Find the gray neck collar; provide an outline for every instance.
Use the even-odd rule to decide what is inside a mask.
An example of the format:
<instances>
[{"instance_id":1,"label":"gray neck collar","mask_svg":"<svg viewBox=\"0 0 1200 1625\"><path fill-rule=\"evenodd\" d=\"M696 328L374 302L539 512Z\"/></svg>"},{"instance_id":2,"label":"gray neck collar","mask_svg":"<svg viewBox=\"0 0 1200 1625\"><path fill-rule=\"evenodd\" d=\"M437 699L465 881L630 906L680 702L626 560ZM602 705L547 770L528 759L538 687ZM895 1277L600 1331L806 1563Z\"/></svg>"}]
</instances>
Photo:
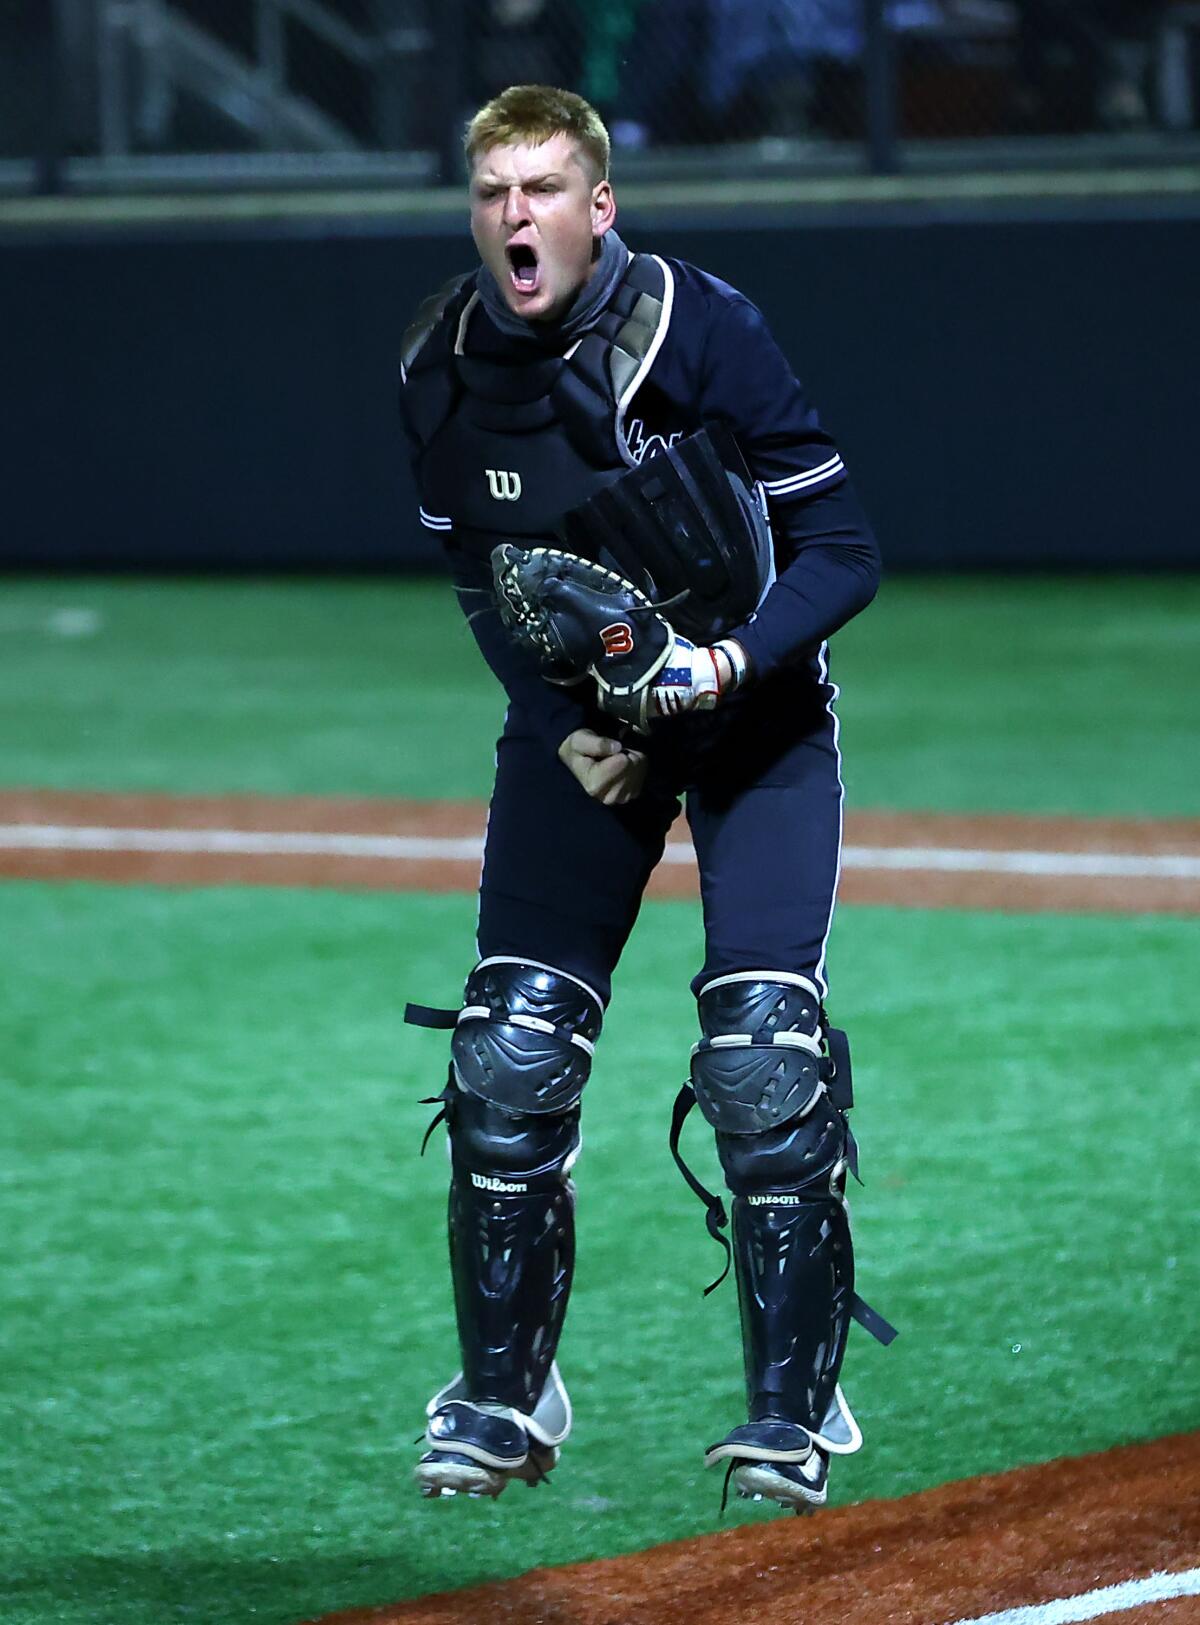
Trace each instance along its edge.
<instances>
[{"instance_id":1,"label":"gray neck collar","mask_svg":"<svg viewBox=\"0 0 1200 1625\"><path fill-rule=\"evenodd\" d=\"M591 276L581 289L569 309L559 321L548 323L525 320L510 310L495 279L487 268L481 266L478 276L477 287L481 302L490 320L502 333L519 338L533 339L547 349L562 349L586 332L598 321L624 276L630 257L628 250L615 229L610 229L600 241L599 259Z\"/></svg>"}]
</instances>

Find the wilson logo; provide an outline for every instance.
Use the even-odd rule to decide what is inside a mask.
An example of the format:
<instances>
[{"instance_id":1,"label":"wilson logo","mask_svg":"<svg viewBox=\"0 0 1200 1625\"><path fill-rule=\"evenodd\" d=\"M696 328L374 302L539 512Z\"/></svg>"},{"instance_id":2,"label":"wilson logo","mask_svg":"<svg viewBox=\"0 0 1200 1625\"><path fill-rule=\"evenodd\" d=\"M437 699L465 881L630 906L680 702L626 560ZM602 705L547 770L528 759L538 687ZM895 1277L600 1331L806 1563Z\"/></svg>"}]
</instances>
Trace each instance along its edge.
<instances>
[{"instance_id":1,"label":"wilson logo","mask_svg":"<svg viewBox=\"0 0 1200 1625\"><path fill-rule=\"evenodd\" d=\"M471 1177L472 1184L478 1189L500 1193L517 1193L526 1192L528 1188L527 1183L511 1183L489 1176L482 1175L472 1172Z\"/></svg>"},{"instance_id":2,"label":"wilson logo","mask_svg":"<svg viewBox=\"0 0 1200 1625\"><path fill-rule=\"evenodd\" d=\"M750 1195L748 1200L750 1206L802 1206L802 1198L791 1194L774 1194L772 1195Z\"/></svg>"},{"instance_id":3,"label":"wilson logo","mask_svg":"<svg viewBox=\"0 0 1200 1625\"><path fill-rule=\"evenodd\" d=\"M632 630L628 623L621 622L612 624L602 629L599 634L603 644L605 657L613 657L630 653L634 647Z\"/></svg>"},{"instance_id":4,"label":"wilson logo","mask_svg":"<svg viewBox=\"0 0 1200 1625\"><path fill-rule=\"evenodd\" d=\"M486 472L490 494L493 499L500 501L516 501L521 497L522 485L520 474L514 471L499 470L488 468Z\"/></svg>"}]
</instances>

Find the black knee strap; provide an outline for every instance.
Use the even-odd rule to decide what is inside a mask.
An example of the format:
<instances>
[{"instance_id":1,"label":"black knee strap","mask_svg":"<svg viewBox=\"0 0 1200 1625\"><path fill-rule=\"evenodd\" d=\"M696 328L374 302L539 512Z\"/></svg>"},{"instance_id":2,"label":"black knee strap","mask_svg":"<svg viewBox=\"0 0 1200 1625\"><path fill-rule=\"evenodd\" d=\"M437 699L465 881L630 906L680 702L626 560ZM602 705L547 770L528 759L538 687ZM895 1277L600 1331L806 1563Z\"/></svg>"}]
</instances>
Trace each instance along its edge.
<instances>
[{"instance_id":1,"label":"black knee strap","mask_svg":"<svg viewBox=\"0 0 1200 1625\"><path fill-rule=\"evenodd\" d=\"M684 1123L697 1103L691 1084L685 1082L676 1097L673 1107L669 1143L672 1156L685 1181L706 1207L706 1223L709 1234L725 1249L725 1263L720 1275L703 1290L704 1297L713 1291L724 1281L732 1265L732 1246L725 1232L728 1226L728 1213L721 1198L706 1188L696 1177L681 1155L679 1144ZM851 1316L883 1346L890 1344L898 1334L895 1328L855 1292L851 1302Z\"/></svg>"}]
</instances>

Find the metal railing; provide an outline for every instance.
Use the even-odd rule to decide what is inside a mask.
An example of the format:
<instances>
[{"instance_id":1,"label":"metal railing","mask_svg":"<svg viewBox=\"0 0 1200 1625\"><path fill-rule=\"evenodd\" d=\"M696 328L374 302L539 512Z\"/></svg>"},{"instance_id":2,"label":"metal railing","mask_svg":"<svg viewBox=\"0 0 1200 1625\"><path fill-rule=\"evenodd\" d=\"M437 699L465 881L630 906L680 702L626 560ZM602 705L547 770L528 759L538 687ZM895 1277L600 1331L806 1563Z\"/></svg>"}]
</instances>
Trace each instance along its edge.
<instances>
[{"instance_id":1,"label":"metal railing","mask_svg":"<svg viewBox=\"0 0 1200 1625\"><path fill-rule=\"evenodd\" d=\"M0 31L21 17L16 51L0 32L0 123L0 190L104 190L271 185L427 184L460 179L462 119L501 85L525 76L568 84L595 99L613 129L623 176L778 174L1037 164L1053 150L1055 163L1096 160L1179 161L1200 148L1200 0L836 0L42 0L0 15Z\"/></svg>"},{"instance_id":2,"label":"metal railing","mask_svg":"<svg viewBox=\"0 0 1200 1625\"><path fill-rule=\"evenodd\" d=\"M296 85L292 71L289 24L299 24L340 62L362 71L364 80L386 110L389 71L428 52L433 41L427 26L400 24L368 30L353 25L321 0L248 0L254 54L247 56L169 0L99 0L97 48L100 155L123 158L137 147L162 149L168 144L172 111L181 92L191 95L265 151L296 150L331 153L354 151L363 144L349 127Z\"/></svg>"}]
</instances>

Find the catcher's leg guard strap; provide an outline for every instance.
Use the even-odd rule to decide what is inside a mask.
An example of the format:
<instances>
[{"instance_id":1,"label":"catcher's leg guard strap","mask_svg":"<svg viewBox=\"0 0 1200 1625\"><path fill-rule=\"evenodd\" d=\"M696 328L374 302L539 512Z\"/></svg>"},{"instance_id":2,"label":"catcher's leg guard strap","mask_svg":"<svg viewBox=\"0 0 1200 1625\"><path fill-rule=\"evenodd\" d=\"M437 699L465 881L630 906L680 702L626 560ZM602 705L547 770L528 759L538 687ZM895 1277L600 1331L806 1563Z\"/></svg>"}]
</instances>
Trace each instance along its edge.
<instances>
[{"instance_id":1,"label":"catcher's leg guard strap","mask_svg":"<svg viewBox=\"0 0 1200 1625\"><path fill-rule=\"evenodd\" d=\"M410 1002L405 1004L404 1018L405 1023L437 1030L451 1030L457 1025L458 1011L450 1008L428 1006Z\"/></svg>"}]
</instances>

